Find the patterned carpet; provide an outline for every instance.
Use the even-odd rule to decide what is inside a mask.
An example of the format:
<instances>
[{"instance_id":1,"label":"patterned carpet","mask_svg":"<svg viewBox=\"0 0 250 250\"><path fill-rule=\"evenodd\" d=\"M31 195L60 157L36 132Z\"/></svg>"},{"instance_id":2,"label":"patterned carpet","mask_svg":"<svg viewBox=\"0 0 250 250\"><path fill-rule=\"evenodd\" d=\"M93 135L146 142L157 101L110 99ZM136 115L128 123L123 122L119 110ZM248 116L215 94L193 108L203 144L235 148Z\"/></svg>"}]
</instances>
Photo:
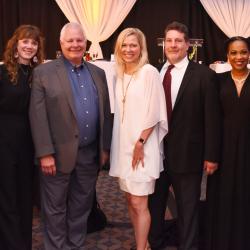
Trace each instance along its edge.
<instances>
[{"instance_id":1,"label":"patterned carpet","mask_svg":"<svg viewBox=\"0 0 250 250\"><path fill-rule=\"evenodd\" d=\"M86 244L86 250L127 250L134 245L134 237L132 228L129 219L124 195L119 189L116 179L109 176L107 171L101 171L98 179L97 188L97 193L98 199L100 206L106 215L108 219L108 226L103 230L98 232L92 233L87 235ZM39 213L35 213L33 223L33 250L43 250L43 241L41 221ZM167 247L166 250L176 250L176 247Z\"/></svg>"}]
</instances>

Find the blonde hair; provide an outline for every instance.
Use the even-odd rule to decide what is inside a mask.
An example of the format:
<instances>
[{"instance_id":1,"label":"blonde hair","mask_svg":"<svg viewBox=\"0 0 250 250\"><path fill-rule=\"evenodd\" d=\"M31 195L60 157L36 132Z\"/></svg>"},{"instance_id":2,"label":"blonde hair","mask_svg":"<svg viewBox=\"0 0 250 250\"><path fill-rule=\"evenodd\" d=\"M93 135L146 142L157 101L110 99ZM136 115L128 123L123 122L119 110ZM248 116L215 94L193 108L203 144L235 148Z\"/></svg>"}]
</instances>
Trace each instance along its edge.
<instances>
[{"instance_id":1,"label":"blonde hair","mask_svg":"<svg viewBox=\"0 0 250 250\"><path fill-rule=\"evenodd\" d=\"M38 47L37 52L35 56L37 57L37 60L32 60L30 61L30 65L32 68L43 62L45 56L44 55L44 39L38 27L37 27L33 25L20 25L15 31L13 35L9 40L7 43L4 53L4 63L8 72L10 79L10 81L14 84L18 83L17 82L17 75L19 66L18 62L18 58L15 57L16 52L17 54L17 49L18 41L24 39L28 38L33 39L38 42Z\"/></svg>"},{"instance_id":2,"label":"blonde hair","mask_svg":"<svg viewBox=\"0 0 250 250\"><path fill-rule=\"evenodd\" d=\"M123 43L125 39L129 36L133 35L137 37L138 42L140 46L141 51L140 52L140 56L137 64L134 69L134 73L138 71L141 67L148 63L148 54L147 49L146 40L145 36L142 31L137 28L125 28L119 35L116 41L114 54L115 54L116 67L118 76L122 78L125 70L125 63L123 59L122 58L121 52Z\"/></svg>"}]
</instances>

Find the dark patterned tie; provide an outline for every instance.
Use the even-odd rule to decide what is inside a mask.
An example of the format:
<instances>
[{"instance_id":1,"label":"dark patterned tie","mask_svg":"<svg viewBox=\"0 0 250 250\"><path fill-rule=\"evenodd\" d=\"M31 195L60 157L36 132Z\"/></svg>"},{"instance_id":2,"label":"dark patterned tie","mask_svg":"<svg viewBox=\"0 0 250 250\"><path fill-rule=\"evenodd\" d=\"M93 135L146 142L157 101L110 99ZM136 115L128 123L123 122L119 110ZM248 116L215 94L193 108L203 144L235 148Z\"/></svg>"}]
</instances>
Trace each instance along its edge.
<instances>
[{"instance_id":1,"label":"dark patterned tie","mask_svg":"<svg viewBox=\"0 0 250 250\"><path fill-rule=\"evenodd\" d=\"M167 112L168 121L168 125L170 125L170 121L172 112L172 108L171 91L171 73L170 73L171 71L174 67L174 65L170 64L172 65L169 65L164 77L163 81L163 85L165 93L166 100Z\"/></svg>"}]
</instances>

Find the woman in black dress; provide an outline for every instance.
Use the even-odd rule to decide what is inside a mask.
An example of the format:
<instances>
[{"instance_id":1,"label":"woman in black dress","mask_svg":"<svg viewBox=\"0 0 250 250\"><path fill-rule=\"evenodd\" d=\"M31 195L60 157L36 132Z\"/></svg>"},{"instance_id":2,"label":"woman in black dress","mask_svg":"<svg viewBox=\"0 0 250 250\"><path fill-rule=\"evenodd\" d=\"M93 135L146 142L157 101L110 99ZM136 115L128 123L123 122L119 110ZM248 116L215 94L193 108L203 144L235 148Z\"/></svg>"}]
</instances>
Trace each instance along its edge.
<instances>
[{"instance_id":1,"label":"woman in black dress","mask_svg":"<svg viewBox=\"0 0 250 250\"><path fill-rule=\"evenodd\" d=\"M28 113L31 77L32 69L38 64L42 62L44 57L43 48L43 40L37 27L30 25L21 25L14 33L8 42L4 54L4 64L0 66L0 249L9 250L31 250L32 240L32 183L34 160L33 148L29 124Z\"/></svg>"},{"instance_id":2,"label":"woman in black dress","mask_svg":"<svg viewBox=\"0 0 250 250\"><path fill-rule=\"evenodd\" d=\"M226 44L226 48L228 60L232 67L232 70L218 75L219 79L220 94L223 116L223 147L220 167L216 173L208 179L208 207L209 229L207 235L209 235L208 246L209 250L250 250L250 81L249 70L247 66L250 54L250 47L249 42L246 38L240 37L233 37L228 40Z\"/></svg>"}]
</instances>

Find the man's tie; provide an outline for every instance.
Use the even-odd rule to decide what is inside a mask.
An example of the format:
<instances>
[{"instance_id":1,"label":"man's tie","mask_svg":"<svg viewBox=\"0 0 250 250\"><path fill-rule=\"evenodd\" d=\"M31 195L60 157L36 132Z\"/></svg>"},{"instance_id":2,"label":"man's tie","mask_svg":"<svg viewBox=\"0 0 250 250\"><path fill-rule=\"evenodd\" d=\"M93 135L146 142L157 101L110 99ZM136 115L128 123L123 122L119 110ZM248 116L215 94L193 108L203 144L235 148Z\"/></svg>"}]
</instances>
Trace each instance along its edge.
<instances>
[{"instance_id":1,"label":"man's tie","mask_svg":"<svg viewBox=\"0 0 250 250\"><path fill-rule=\"evenodd\" d=\"M168 125L170 125L170 121L172 112L172 108L171 91L171 73L170 73L174 66L175 65L171 65L173 64L169 65L164 77L163 81L163 85L165 93L166 100L167 112L168 121Z\"/></svg>"}]
</instances>

